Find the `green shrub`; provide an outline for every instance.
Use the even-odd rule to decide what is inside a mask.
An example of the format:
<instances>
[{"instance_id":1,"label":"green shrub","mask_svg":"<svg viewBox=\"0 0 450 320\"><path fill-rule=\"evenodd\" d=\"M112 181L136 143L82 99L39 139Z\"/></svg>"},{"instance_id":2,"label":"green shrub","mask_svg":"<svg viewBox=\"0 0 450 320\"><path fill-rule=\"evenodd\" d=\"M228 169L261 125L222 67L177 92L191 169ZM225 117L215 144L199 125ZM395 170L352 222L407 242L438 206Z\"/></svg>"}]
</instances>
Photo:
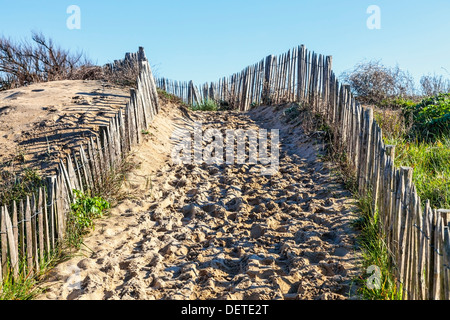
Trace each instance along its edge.
<instances>
[{"instance_id":1,"label":"green shrub","mask_svg":"<svg viewBox=\"0 0 450 320\"><path fill-rule=\"evenodd\" d=\"M101 197L91 197L87 194L84 194L80 191L74 189L74 194L76 198L75 203L71 205L72 214L76 219L76 223L82 228L94 228L94 219L101 218L104 210L109 209L109 203Z\"/></svg>"},{"instance_id":2,"label":"green shrub","mask_svg":"<svg viewBox=\"0 0 450 320\"><path fill-rule=\"evenodd\" d=\"M86 232L87 229L94 229L95 227L94 220L102 217L104 211L110 208L109 202L100 197L91 197L89 193L85 194L78 190L74 190L75 202L71 206L71 212L68 219L68 226L67 239L69 246L79 248L82 242L82 237Z\"/></svg>"},{"instance_id":3,"label":"green shrub","mask_svg":"<svg viewBox=\"0 0 450 320\"><path fill-rule=\"evenodd\" d=\"M412 116L412 128L411 135L419 140L434 141L444 136L450 136L450 93L442 93L436 96L424 99L419 103L413 106L408 106L404 108L405 117L408 119Z\"/></svg>"}]
</instances>

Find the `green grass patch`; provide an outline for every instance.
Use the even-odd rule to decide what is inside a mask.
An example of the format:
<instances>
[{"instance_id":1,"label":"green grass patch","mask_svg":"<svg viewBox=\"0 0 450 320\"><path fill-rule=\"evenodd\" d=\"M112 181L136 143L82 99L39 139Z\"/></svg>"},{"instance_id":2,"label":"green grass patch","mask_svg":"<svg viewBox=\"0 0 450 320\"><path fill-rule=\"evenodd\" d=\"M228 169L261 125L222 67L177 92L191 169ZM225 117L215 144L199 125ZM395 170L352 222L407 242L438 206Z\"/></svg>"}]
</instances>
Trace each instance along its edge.
<instances>
[{"instance_id":1,"label":"green grass patch","mask_svg":"<svg viewBox=\"0 0 450 320\"><path fill-rule=\"evenodd\" d=\"M372 204L372 198L370 195L366 197L359 197L357 204L359 211L359 218L353 222L354 228L360 231L358 239L358 244L361 249L363 261L363 270L368 270L369 267L374 266L379 267L380 275L378 286L370 287L367 282L373 280L369 278L374 274L366 273L357 280L360 283L359 292L365 300L402 300L402 289L398 284L393 272L395 266L392 263L393 260L384 240L386 236L381 232L380 219L377 211Z\"/></svg>"},{"instance_id":2,"label":"green grass patch","mask_svg":"<svg viewBox=\"0 0 450 320\"><path fill-rule=\"evenodd\" d=\"M83 237L89 229L95 230L95 219L103 217L104 211L110 208L109 202L98 196L91 196L89 193L85 194L78 190L74 190L75 202L71 206L71 211L68 217L66 242L69 247L79 249L83 242Z\"/></svg>"},{"instance_id":3,"label":"green grass patch","mask_svg":"<svg viewBox=\"0 0 450 320\"><path fill-rule=\"evenodd\" d=\"M26 271L27 261L24 259L19 262L19 272L18 277L14 278L10 273L3 278L3 281L0 285L0 300L31 300L39 294L43 292L43 288L39 287L39 282L60 260L61 254L60 247L56 247L53 251L44 255L44 260L40 262L40 270L39 274L35 274L33 275Z\"/></svg>"},{"instance_id":4,"label":"green grass patch","mask_svg":"<svg viewBox=\"0 0 450 320\"><path fill-rule=\"evenodd\" d=\"M418 101L410 99L406 99L402 97L393 97L391 98L383 99L377 106L384 109L400 108L401 109L414 107L418 102Z\"/></svg>"},{"instance_id":5,"label":"green grass patch","mask_svg":"<svg viewBox=\"0 0 450 320\"><path fill-rule=\"evenodd\" d=\"M37 279L34 277L25 276L21 275L21 277L17 279L13 280L11 276L9 276L5 279L0 287L1 292L0 295L0 300L31 300L35 296L41 292L36 286L37 284Z\"/></svg>"},{"instance_id":6,"label":"green grass patch","mask_svg":"<svg viewBox=\"0 0 450 320\"><path fill-rule=\"evenodd\" d=\"M450 138L445 137L434 142L416 141L410 141L406 139L399 138L395 139L386 139L385 143L396 145L395 166L402 166L411 167L414 169L413 174L413 181L416 186L418 194L422 201L423 206L428 198L433 208L450 208Z\"/></svg>"},{"instance_id":7,"label":"green grass patch","mask_svg":"<svg viewBox=\"0 0 450 320\"><path fill-rule=\"evenodd\" d=\"M209 99L199 103L192 106L191 105L191 110L196 111L217 111L219 110L219 106L216 101Z\"/></svg>"}]
</instances>

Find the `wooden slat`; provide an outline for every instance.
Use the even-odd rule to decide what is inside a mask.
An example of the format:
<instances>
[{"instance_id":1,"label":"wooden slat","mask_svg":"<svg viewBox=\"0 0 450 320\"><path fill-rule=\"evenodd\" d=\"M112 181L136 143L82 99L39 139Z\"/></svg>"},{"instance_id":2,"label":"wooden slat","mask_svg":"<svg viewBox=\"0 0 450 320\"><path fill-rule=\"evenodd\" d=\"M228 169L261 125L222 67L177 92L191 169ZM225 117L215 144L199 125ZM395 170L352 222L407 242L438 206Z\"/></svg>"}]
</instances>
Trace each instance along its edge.
<instances>
[{"instance_id":1,"label":"wooden slat","mask_svg":"<svg viewBox=\"0 0 450 320\"><path fill-rule=\"evenodd\" d=\"M56 176L50 176L46 178L48 194L47 203L48 201L48 208L46 204L48 212L48 232L50 244L50 248L54 250L56 243L55 239L57 232L56 222L57 224L56 212L57 208L56 193Z\"/></svg>"},{"instance_id":2,"label":"wooden slat","mask_svg":"<svg viewBox=\"0 0 450 320\"><path fill-rule=\"evenodd\" d=\"M133 146L134 146L134 135L133 137L134 130L132 130L133 125L132 123L132 119L131 106L129 102L126 106L125 111L125 131L127 141L128 151L131 151Z\"/></svg>"},{"instance_id":3,"label":"wooden slat","mask_svg":"<svg viewBox=\"0 0 450 320\"><path fill-rule=\"evenodd\" d=\"M57 234L57 238L59 242L62 242L64 235L64 224L63 220L64 216L63 210L65 210L64 200L64 192L63 194L64 183L63 181L64 179L60 174L57 178L55 186L56 193L55 191L56 205L56 213L55 211Z\"/></svg>"},{"instance_id":4,"label":"wooden slat","mask_svg":"<svg viewBox=\"0 0 450 320\"><path fill-rule=\"evenodd\" d=\"M143 124L144 128L148 128L149 122L150 121L148 111L150 108L148 101L148 98L144 92L145 88L145 82L144 82L142 74L139 74L138 78L137 79L137 98L139 101L142 107L142 112L143 118L142 116Z\"/></svg>"},{"instance_id":5,"label":"wooden slat","mask_svg":"<svg viewBox=\"0 0 450 320\"><path fill-rule=\"evenodd\" d=\"M28 274L32 275L34 274L33 261L33 241L32 222L31 218L32 212L30 200L29 196L26 197L25 219L26 237L25 235L26 243L26 248L27 266Z\"/></svg>"},{"instance_id":6,"label":"wooden slat","mask_svg":"<svg viewBox=\"0 0 450 320\"><path fill-rule=\"evenodd\" d=\"M107 144L106 153L108 154L110 161L110 167L104 168L107 169L114 169L116 166L115 141L113 138L112 128L111 121L108 126L104 127L106 128L105 134L107 138ZM140 140L139 143L141 142Z\"/></svg>"},{"instance_id":7,"label":"wooden slat","mask_svg":"<svg viewBox=\"0 0 450 320\"><path fill-rule=\"evenodd\" d=\"M415 300L420 300L421 293L420 290L419 271L418 271L420 263L419 255L419 237L420 233L417 228L417 224L418 218L421 214L421 207L420 198L417 194L415 187L413 193L413 205L414 213L412 217L411 223L412 235L412 255L413 259L411 268L412 278L412 282L411 284L414 295L413 298Z\"/></svg>"},{"instance_id":8,"label":"wooden slat","mask_svg":"<svg viewBox=\"0 0 450 320\"><path fill-rule=\"evenodd\" d=\"M443 300L444 294L442 290L443 284L442 264L443 253L442 249L443 235L443 219L436 209L435 211L435 218L434 247L435 254L434 277L434 300Z\"/></svg>"},{"instance_id":9,"label":"wooden slat","mask_svg":"<svg viewBox=\"0 0 450 320\"><path fill-rule=\"evenodd\" d=\"M70 213L72 202L71 203L68 196L67 196L69 192L66 184L62 183L60 190L61 188L62 209L60 213L61 215L62 239L66 238L65 237L67 224L67 219ZM74 201L76 200L75 198Z\"/></svg>"},{"instance_id":10,"label":"wooden slat","mask_svg":"<svg viewBox=\"0 0 450 320\"><path fill-rule=\"evenodd\" d=\"M18 243L21 257L26 257L26 250L25 233L26 235L25 228L25 221L24 223L25 217L25 209L24 200L20 200L19 204L18 213L18 220L22 223L18 223L18 227L19 235Z\"/></svg>"},{"instance_id":11,"label":"wooden slat","mask_svg":"<svg viewBox=\"0 0 450 320\"><path fill-rule=\"evenodd\" d=\"M99 182L101 183L101 176L98 172L98 168L97 165L98 161L98 157L95 146L94 141L92 136L91 136L88 143L87 147L87 151L88 161L91 171L92 177L92 183L91 187L92 189L96 189Z\"/></svg>"},{"instance_id":12,"label":"wooden slat","mask_svg":"<svg viewBox=\"0 0 450 320\"><path fill-rule=\"evenodd\" d=\"M76 150L74 149L72 149L72 155L73 163L75 171L75 179L76 179L79 190L83 193L85 192L84 187L86 185L84 180L83 178L81 162L78 155L76 154Z\"/></svg>"},{"instance_id":13,"label":"wooden slat","mask_svg":"<svg viewBox=\"0 0 450 320\"><path fill-rule=\"evenodd\" d=\"M383 149L382 162L380 166L379 179L379 191L378 189L379 197L379 201L377 205L378 210L381 221L383 233L385 236L385 241L389 247L389 232L388 213L386 209L386 198L388 193L387 182L387 177L386 173L388 162L388 158L386 154L385 154Z\"/></svg>"},{"instance_id":14,"label":"wooden slat","mask_svg":"<svg viewBox=\"0 0 450 320\"><path fill-rule=\"evenodd\" d=\"M417 275L418 283L417 283L419 294L418 298L421 300L426 300L426 293L425 262L426 257L425 250L425 244L426 238L425 238L424 215L425 211L421 209L420 202L420 197L419 199L419 213L416 217L416 225L418 238L417 241L418 260L417 269Z\"/></svg>"},{"instance_id":15,"label":"wooden slat","mask_svg":"<svg viewBox=\"0 0 450 320\"><path fill-rule=\"evenodd\" d=\"M83 177L85 183L86 191L88 190L92 190L94 185L93 180L93 175L91 171L90 165L87 158L83 145L80 145L79 150L79 157L81 164L81 169L80 167L81 174Z\"/></svg>"},{"instance_id":16,"label":"wooden slat","mask_svg":"<svg viewBox=\"0 0 450 320\"><path fill-rule=\"evenodd\" d=\"M38 238L37 213L37 200L35 194L33 194L31 198L31 219L32 241L32 248L33 262L34 268L37 274L39 274L40 270L39 260L38 249L39 251Z\"/></svg>"},{"instance_id":17,"label":"wooden slat","mask_svg":"<svg viewBox=\"0 0 450 320\"><path fill-rule=\"evenodd\" d=\"M427 286L428 292L428 299L433 301L434 297L434 259L435 261L434 255L435 251L434 250L434 222L435 218L434 211L431 207L428 207L427 219L428 229L428 240L427 244L428 250L427 249L428 258L428 262L427 260L428 266L427 265L428 279Z\"/></svg>"},{"instance_id":18,"label":"wooden slat","mask_svg":"<svg viewBox=\"0 0 450 320\"><path fill-rule=\"evenodd\" d=\"M124 121L125 121L123 111L122 113L122 109L119 110L118 119L119 123L120 143L122 151L122 159L124 154L125 154L129 151L127 143L128 142L125 131L126 127ZM152 114L152 118L153 120L153 116Z\"/></svg>"},{"instance_id":19,"label":"wooden slat","mask_svg":"<svg viewBox=\"0 0 450 320\"><path fill-rule=\"evenodd\" d=\"M49 223L50 219L49 214L49 208L48 203L49 205L48 189L46 192L45 188L41 188L42 190L42 194L43 216L43 230L44 242L44 246L42 247L47 259L50 257L51 247L51 239L50 232L49 227L50 229Z\"/></svg>"},{"instance_id":20,"label":"wooden slat","mask_svg":"<svg viewBox=\"0 0 450 320\"><path fill-rule=\"evenodd\" d=\"M6 229L8 241L10 264L10 266L13 272L12 275L15 280L18 276L19 272L19 268L18 249L13 230L13 226L6 206L4 206L4 210L2 212L3 216L2 217L2 222L3 220L6 227Z\"/></svg>"},{"instance_id":21,"label":"wooden slat","mask_svg":"<svg viewBox=\"0 0 450 320\"><path fill-rule=\"evenodd\" d=\"M43 208L45 204L43 196L44 196L42 188L39 188L38 194L37 205L37 213L36 211L37 217L37 232L39 243L38 241L38 246L39 260L40 262L44 261L45 243L44 245L44 212Z\"/></svg>"},{"instance_id":22,"label":"wooden slat","mask_svg":"<svg viewBox=\"0 0 450 320\"><path fill-rule=\"evenodd\" d=\"M69 153L66 158L67 162L67 170L70 181L71 186L77 190L80 190L81 192L81 189L77 175L75 171L71 155Z\"/></svg>"},{"instance_id":23,"label":"wooden slat","mask_svg":"<svg viewBox=\"0 0 450 320\"><path fill-rule=\"evenodd\" d=\"M67 169L62 160L60 160L59 168L61 179L62 177L63 182L67 184L69 191L70 189L70 193L71 201L73 198L73 191L76 187L73 183L71 179Z\"/></svg>"},{"instance_id":24,"label":"wooden slat","mask_svg":"<svg viewBox=\"0 0 450 320\"><path fill-rule=\"evenodd\" d=\"M6 221L4 217L4 211L5 209L2 205L0 208L1 212L0 219L0 233L1 249L0 254L1 252L1 269L3 277L3 278L7 278L9 272L8 267L8 253L7 232L7 228Z\"/></svg>"},{"instance_id":25,"label":"wooden slat","mask_svg":"<svg viewBox=\"0 0 450 320\"><path fill-rule=\"evenodd\" d=\"M407 290L408 295L410 290L409 283L410 272L409 263L411 258L410 255L410 238L412 229L411 228L411 194L412 180L413 168L403 167L400 169L404 171L403 175L405 190L402 199L401 217L400 228L399 227L400 232L399 237L400 241L399 245L400 249L401 261L401 272L403 275L402 280Z\"/></svg>"},{"instance_id":26,"label":"wooden slat","mask_svg":"<svg viewBox=\"0 0 450 320\"><path fill-rule=\"evenodd\" d=\"M108 165L108 161L104 152L102 145L102 136L98 136L95 143L96 148L97 156L94 158L97 163L98 173L100 177L101 175L101 183L105 181L106 177L106 172L105 168L109 168Z\"/></svg>"},{"instance_id":27,"label":"wooden slat","mask_svg":"<svg viewBox=\"0 0 450 320\"><path fill-rule=\"evenodd\" d=\"M117 113L113 119L114 133L115 144L116 150L116 158L117 164L120 164L120 159L121 161L123 151L122 150L121 144L121 140L119 124L118 114ZM145 129L146 131L148 128L148 126L146 126Z\"/></svg>"},{"instance_id":28,"label":"wooden slat","mask_svg":"<svg viewBox=\"0 0 450 320\"><path fill-rule=\"evenodd\" d=\"M430 207L430 202L431 201L427 200L425 205L423 219L423 231L425 234L423 241L425 258L424 259L424 270L423 268L425 287L425 292L424 299L428 300L431 299L431 292L430 287L432 282L431 279L431 244L430 240L431 234L431 224L430 226L431 219L430 215L432 215L432 211Z\"/></svg>"},{"instance_id":29,"label":"wooden slat","mask_svg":"<svg viewBox=\"0 0 450 320\"><path fill-rule=\"evenodd\" d=\"M400 233L402 214L402 201L404 194L404 180L402 175L403 171L398 170L394 169L395 178L394 185L394 189L395 194L393 194L394 198L392 206L393 208L393 233L392 242L397 264L398 264L399 275L401 280L403 277L401 259Z\"/></svg>"},{"instance_id":30,"label":"wooden slat","mask_svg":"<svg viewBox=\"0 0 450 320\"><path fill-rule=\"evenodd\" d=\"M104 160L101 167L100 168L104 174L108 172L112 165L112 161L111 157L110 148L111 147L108 140L108 130L107 126L101 126L100 129L100 136L101 148L99 148L99 150L103 156ZM106 178L105 174L104 177Z\"/></svg>"},{"instance_id":31,"label":"wooden slat","mask_svg":"<svg viewBox=\"0 0 450 320\"><path fill-rule=\"evenodd\" d=\"M13 228L14 240L16 245L19 246L19 232L18 219L17 206L17 202L14 200L12 204L12 220Z\"/></svg>"},{"instance_id":32,"label":"wooden slat","mask_svg":"<svg viewBox=\"0 0 450 320\"><path fill-rule=\"evenodd\" d=\"M388 215L389 227L390 232L389 233L388 243L389 243L391 251L393 251L396 255L396 243L394 243L395 224L395 220L397 215L397 211L395 210L396 198L396 192L395 188L397 179L395 167L391 158L388 158L387 165L387 172L386 170L387 177L387 182L386 207L386 211Z\"/></svg>"},{"instance_id":33,"label":"wooden slat","mask_svg":"<svg viewBox=\"0 0 450 320\"><path fill-rule=\"evenodd\" d=\"M444 251L443 249L444 256L444 260L445 274L444 278L445 292L445 300L450 300L450 222L448 222L444 229Z\"/></svg>"},{"instance_id":34,"label":"wooden slat","mask_svg":"<svg viewBox=\"0 0 450 320\"><path fill-rule=\"evenodd\" d=\"M112 121L112 119L110 119L109 124L106 128L107 139L109 148L107 150L109 151L109 155L111 163L111 169L117 168L116 167L117 160L116 155L116 149L114 135L114 127Z\"/></svg>"}]
</instances>

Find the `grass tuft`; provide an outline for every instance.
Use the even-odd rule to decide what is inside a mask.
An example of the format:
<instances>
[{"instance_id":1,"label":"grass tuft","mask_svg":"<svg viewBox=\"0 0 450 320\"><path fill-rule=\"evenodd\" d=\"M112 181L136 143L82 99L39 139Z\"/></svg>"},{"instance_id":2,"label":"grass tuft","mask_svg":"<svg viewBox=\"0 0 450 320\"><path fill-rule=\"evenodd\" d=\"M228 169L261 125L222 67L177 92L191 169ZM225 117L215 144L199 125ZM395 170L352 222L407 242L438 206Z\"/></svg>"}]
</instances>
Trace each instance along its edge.
<instances>
[{"instance_id":1,"label":"grass tuft","mask_svg":"<svg viewBox=\"0 0 450 320\"><path fill-rule=\"evenodd\" d=\"M43 292L43 288L39 287L39 283L46 275L61 259L62 252L60 245L48 253L44 255L44 260L40 262L40 270L39 274L31 274L25 270L27 270L27 263L26 259L19 260L19 272L18 277L14 278L9 272L3 279L3 282L0 282L0 300L31 300L39 294Z\"/></svg>"},{"instance_id":2,"label":"grass tuft","mask_svg":"<svg viewBox=\"0 0 450 320\"><path fill-rule=\"evenodd\" d=\"M164 90L160 88L157 88L158 97L165 103L173 103L179 105L185 105L185 104L182 99L172 94L171 94Z\"/></svg>"},{"instance_id":3,"label":"grass tuft","mask_svg":"<svg viewBox=\"0 0 450 320\"><path fill-rule=\"evenodd\" d=\"M83 243L83 237L89 229L95 230L94 220L103 217L104 211L110 208L109 202L98 196L91 196L89 192L85 194L78 190L74 190L74 193L76 200L71 206L71 211L68 216L67 227L66 243L69 248L74 248L79 249Z\"/></svg>"},{"instance_id":4,"label":"grass tuft","mask_svg":"<svg viewBox=\"0 0 450 320\"><path fill-rule=\"evenodd\" d=\"M393 260L387 246L384 241L386 237L382 234L378 210L374 210L372 197L369 195L365 197L354 196L358 199L356 203L359 211L359 218L353 222L353 227L360 232L358 238L358 244L361 249L363 261L363 270L367 270L371 266L377 266L381 272L381 276L379 284L379 288L370 288L367 284L370 274L364 274L357 280L360 284L359 291L363 298L369 300L402 300L402 290L392 272L395 267L392 262Z\"/></svg>"},{"instance_id":5,"label":"grass tuft","mask_svg":"<svg viewBox=\"0 0 450 320\"><path fill-rule=\"evenodd\" d=\"M219 109L219 107L217 103L213 100L208 99L198 104L196 104L193 106L191 106L191 110L196 111L218 111Z\"/></svg>"},{"instance_id":6,"label":"grass tuft","mask_svg":"<svg viewBox=\"0 0 450 320\"><path fill-rule=\"evenodd\" d=\"M0 205L9 205L13 201L18 201L32 195L33 192L39 188L45 185L44 181L40 175L36 170L28 168L24 168L22 172L18 173L10 172L6 170L2 170L0 173Z\"/></svg>"}]
</instances>

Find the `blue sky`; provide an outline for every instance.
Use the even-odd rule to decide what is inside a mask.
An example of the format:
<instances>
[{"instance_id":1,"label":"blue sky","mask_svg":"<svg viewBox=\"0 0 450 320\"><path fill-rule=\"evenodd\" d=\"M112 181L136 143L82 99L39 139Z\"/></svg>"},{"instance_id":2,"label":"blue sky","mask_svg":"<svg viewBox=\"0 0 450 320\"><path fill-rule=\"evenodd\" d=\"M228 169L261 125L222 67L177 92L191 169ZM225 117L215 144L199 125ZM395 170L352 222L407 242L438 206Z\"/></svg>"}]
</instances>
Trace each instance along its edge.
<instances>
[{"instance_id":1,"label":"blue sky","mask_svg":"<svg viewBox=\"0 0 450 320\"><path fill-rule=\"evenodd\" d=\"M50 0L46 1L0 0L0 34L17 40L29 38L31 30L42 32L64 48L83 51L97 63L101 64L123 57L125 52L134 51L143 45L157 75L179 80L193 80L198 83L215 80L238 71L270 54L280 54L297 45L305 44L307 48L316 52L333 56L333 67L337 75L364 60L379 59L387 66L399 65L401 69L407 70L418 80L422 74L435 73L450 76L444 69L450 70L450 0L419 1L415 0L324 0L318 1L296 0L234 0L184 1L180 0L148 1L127 0L121 1ZM65 12L70 5L78 5L81 11L81 30L67 29L66 22L70 15ZM366 11L370 5L378 5L381 10L381 30L371 30L367 28L366 22L370 15Z\"/></svg>"}]
</instances>

